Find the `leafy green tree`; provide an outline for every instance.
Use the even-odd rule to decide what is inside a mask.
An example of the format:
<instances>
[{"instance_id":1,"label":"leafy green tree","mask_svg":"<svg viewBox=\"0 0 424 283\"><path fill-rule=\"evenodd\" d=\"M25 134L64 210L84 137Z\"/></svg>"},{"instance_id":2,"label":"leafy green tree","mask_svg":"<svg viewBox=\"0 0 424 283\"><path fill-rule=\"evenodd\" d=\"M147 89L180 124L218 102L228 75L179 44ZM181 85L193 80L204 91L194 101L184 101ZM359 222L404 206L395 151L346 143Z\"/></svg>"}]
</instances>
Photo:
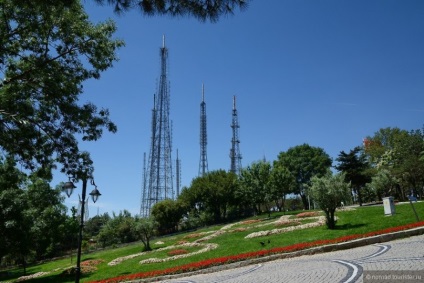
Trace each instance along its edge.
<instances>
[{"instance_id":1,"label":"leafy green tree","mask_svg":"<svg viewBox=\"0 0 424 283\"><path fill-rule=\"evenodd\" d=\"M106 224L102 226L102 227L98 234L97 239L101 246L104 247L113 245L118 244L127 243L135 241L139 239L138 235L134 231L135 219L128 210L122 210L117 216L114 212L112 215L112 218L108 220Z\"/></svg>"},{"instance_id":2,"label":"leafy green tree","mask_svg":"<svg viewBox=\"0 0 424 283\"><path fill-rule=\"evenodd\" d=\"M134 233L133 228L135 224L135 218L133 217L132 216L130 212L126 210L123 210L109 222L114 228L116 231L116 235L118 238L120 243L127 243L132 242L138 240L138 236Z\"/></svg>"},{"instance_id":3,"label":"leafy green tree","mask_svg":"<svg viewBox=\"0 0 424 283\"><path fill-rule=\"evenodd\" d=\"M410 194L412 190L416 194L423 195L424 179L424 164L420 159L421 153L424 149L424 131L420 130L414 130L409 132L398 128L382 128L371 137L367 137L364 143L365 151L372 165L378 170L384 169L390 172L393 178L398 180L396 190L391 192L397 199L406 199L406 196Z\"/></svg>"},{"instance_id":4,"label":"leafy green tree","mask_svg":"<svg viewBox=\"0 0 424 283\"><path fill-rule=\"evenodd\" d=\"M157 203L152 207L151 211L151 215L154 217L158 224L158 231L160 234L173 233L178 231L178 225L183 216L184 212L183 205L177 200L167 199Z\"/></svg>"},{"instance_id":5,"label":"leafy green tree","mask_svg":"<svg viewBox=\"0 0 424 283\"><path fill-rule=\"evenodd\" d=\"M108 109L99 109L91 103L80 103L79 98L83 91L83 82L89 79L99 79L101 73L111 67L117 59L116 50L123 45L123 41L111 39L117 27L110 21L94 25L90 22L80 2L76 0L70 1L36 0L32 1L14 0L5 0L0 2L0 68L4 76L0 78L0 150L15 156L29 169L43 168L38 172L49 178L54 160L63 165L62 172L71 173L73 165L77 163L79 149L76 135L79 134L83 140L91 141L99 139L105 129L111 132L116 132L116 126L109 118Z\"/></svg>"},{"instance_id":6,"label":"leafy green tree","mask_svg":"<svg viewBox=\"0 0 424 283\"><path fill-rule=\"evenodd\" d=\"M117 234L117 232L109 222L107 225L103 226L99 233L97 237L98 244L103 248L110 246L112 246L119 243L119 238Z\"/></svg>"},{"instance_id":7,"label":"leafy green tree","mask_svg":"<svg viewBox=\"0 0 424 283\"><path fill-rule=\"evenodd\" d=\"M291 193L295 190L296 186L295 178L287 168L280 166L277 164L272 168L269 181L270 191L273 200L274 200L275 204L279 211L285 211L285 204L286 196Z\"/></svg>"},{"instance_id":8,"label":"leafy green tree","mask_svg":"<svg viewBox=\"0 0 424 283\"><path fill-rule=\"evenodd\" d=\"M143 218L136 218L135 221L134 231L142 241L144 246L143 251L149 251L151 250L150 243L150 239L155 235L158 224L154 218L155 217L149 216L151 217Z\"/></svg>"},{"instance_id":9,"label":"leafy green tree","mask_svg":"<svg viewBox=\"0 0 424 283\"><path fill-rule=\"evenodd\" d=\"M66 231L65 223L67 218L66 211L66 207L63 203L64 198L61 193L60 188L52 189L47 181L32 176L25 192L27 200L27 206L25 209L26 216L32 221L27 232L29 232L31 236L31 247L35 252L36 259L38 260L60 255L62 251L62 244Z\"/></svg>"},{"instance_id":10,"label":"leafy green tree","mask_svg":"<svg viewBox=\"0 0 424 283\"><path fill-rule=\"evenodd\" d=\"M187 1L179 0L94 0L101 4L107 3L113 5L114 5L116 12L120 13L135 8L140 10L143 14L148 16L159 15L184 16L192 16L202 21L209 20L213 22L217 21L220 16L224 16L229 14L233 14L235 9L238 8L242 9L247 7L249 0L191 0Z\"/></svg>"},{"instance_id":11,"label":"leafy green tree","mask_svg":"<svg viewBox=\"0 0 424 283\"><path fill-rule=\"evenodd\" d=\"M411 194L423 196L424 190L424 164L420 159L421 152L424 150L424 130L412 130L402 139L398 141L395 150L395 158L396 162L394 170L394 175L401 180L402 194L402 198L404 199Z\"/></svg>"},{"instance_id":12,"label":"leafy green tree","mask_svg":"<svg viewBox=\"0 0 424 283\"><path fill-rule=\"evenodd\" d=\"M334 229L336 224L335 218L335 214L336 208L340 206L341 202L347 203L348 200L350 200L350 184L345 181L345 176L342 174L332 175L329 173L322 177L313 176L311 180L311 194L314 200L324 212L326 216L326 224L329 229Z\"/></svg>"},{"instance_id":13,"label":"leafy green tree","mask_svg":"<svg viewBox=\"0 0 424 283\"><path fill-rule=\"evenodd\" d=\"M24 263L24 274L25 272L25 258L30 253L29 232L29 220L24 212L27 205L27 200L23 188L27 177L16 169L16 163L14 159L10 157L8 157L4 160L0 158L0 239L0 262L4 255L8 255L18 263Z\"/></svg>"},{"instance_id":14,"label":"leafy green tree","mask_svg":"<svg viewBox=\"0 0 424 283\"><path fill-rule=\"evenodd\" d=\"M240 183L238 196L242 195L244 199L250 202L250 204L254 209L256 213L260 214L262 211L261 207L264 206L269 213L269 203L274 200L271 191L270 183L271 167L270 162L264 161L253 162L253 163L245 168L243 168L239 179Z\"/></svg>"},{"instance_id":15,"label":"leafy green tree","mask_svg":"<svg viewBox=\"0 0 424 283\"><path fill-rule=\"evenodd\" d=\"M358 198L359 205L362 206L363 200L361 190L365 185L371 181L370 170L370 166L367 161L366 157L363 153L361 147L356 147L348 153L341 151L336 159L339 163L335 167L339 172L343 172L347 182L350 182L353 189Z\"/></svg>"},{"instance_id":16,"label":"leafy green tree","mask_svg":"<svg viewBox=\"0 0 424 283\"><path fill-rule=\"evenodd\" d=\"M100 231L105 224L106 226L108 222L111 218L108 213L105 213L101 215L97 215L91 218L84 222L84 231L83 235L85 239L89 239L96 238L100 232Z\"/></svg>"},{"instance_id":17,"label":"leafy green tree","mask_svg":"<svg viewBox=\"0 0 424 283\"><path fill-rule=\"evenodd\" d=\"M28 177L17 169L15 161L11 158L7 158L4 162L0 160L0 235L2 239L0 246L0 258L7 254L16 263L23 264L25 273L26 263L31 261L59 255L65 247L66 243L65 239L70 232L75 231L71 229L71 222L66 214L66 208L63 204L63 198L60 193L60 190L53 190L46 181L40 179L33 175Z\"/></svg>"},{"instance_id":18,"label":"leafy green tree","mask_svg":"<svg viewBox=\"0 0 424 283\"><path fill-rule=\"evenodd\" d=\"M384 197L386 197L396 195L396 190L399 185L399 180L395 177L392 174L389 170L385 169L380 169L375 176L372 177L372 181L368 184L366 185L372 190L373 190L379 200L380 200Z\"/></svg>"},{"instance_id":19,"label":"leafy green tree","mask_svg":"<svg viewBox=\"0 0 424 283\"><path fill-rule=\"evenodd\" d=\"M198 177L193 180L190 187L183 189L178 199L182 202L189 211L197 217L203 217L205 224L219 223L227 218L229 210L235 203L235 193L237 186L237 178L235 174L221 170L217 170L210 172L204 176Z\"/></svg>"},{"instance_id":20,"label":"leafy green tree","mask_svg":"<svg viewBox=\"0 0 424 283\"><path fill-rule=\"evenodd\" d=\"M297 187L294 193L300 195L305 209L309 209L309 205L307 191L308 186L313 176L321 177L325 175L332 164L332 161L328 154L321 148L311 146L307 144L296 146L288 149L287 152L281 152L278 156L277 164L285 167L294 175Z\"/></svg>"}]
</instances>

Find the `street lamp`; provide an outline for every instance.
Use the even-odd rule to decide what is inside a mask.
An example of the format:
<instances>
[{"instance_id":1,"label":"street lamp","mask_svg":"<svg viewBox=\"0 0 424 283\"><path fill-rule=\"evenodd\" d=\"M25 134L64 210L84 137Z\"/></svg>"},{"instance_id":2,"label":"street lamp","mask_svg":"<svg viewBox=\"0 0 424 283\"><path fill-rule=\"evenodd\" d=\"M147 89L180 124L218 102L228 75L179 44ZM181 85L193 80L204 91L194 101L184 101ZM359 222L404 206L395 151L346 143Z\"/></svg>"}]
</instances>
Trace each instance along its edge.
<instances>
[{"instance_id":1,"label":"street lamp","mask_svg":"<svg viewBox=\"0 0 424 283\"><path fill-rule=\"evenodd\" d=\"M80 267L81 257L82 237L82 233L84 224L85 204L86 193L87 185L88 178L85 176L82 180L83 184L82 191L82 196L80 218L79 236L78 241L77 264L76 269L76 274L75 283L79 283L81 271ZM71 180L63 184L62 189L66 194L69 198L72 193L76 187ZM97 188L96 184L94 183L94 179L91 179L91 183L95 188L88 194L91 196L94 203L98 200L99 196L101 195Z\"/></svg>"}]
</instances>

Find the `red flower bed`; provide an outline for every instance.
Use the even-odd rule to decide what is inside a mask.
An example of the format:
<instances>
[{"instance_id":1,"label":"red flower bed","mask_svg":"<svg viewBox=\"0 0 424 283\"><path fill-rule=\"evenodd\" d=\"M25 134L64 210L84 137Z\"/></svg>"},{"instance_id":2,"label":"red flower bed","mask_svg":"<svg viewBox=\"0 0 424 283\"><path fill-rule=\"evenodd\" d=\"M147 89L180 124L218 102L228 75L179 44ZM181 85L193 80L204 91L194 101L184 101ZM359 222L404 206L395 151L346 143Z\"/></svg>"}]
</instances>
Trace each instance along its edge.
<instances>
[{"instance_id":1,"label":"red flower bed","mask_svg":"<svg viewBox=\"0 0 424 283\"><path fill-rule=\"evenodd\" d=\"M116 283L125 281L134 280L163 275L167 275L187 272L224 264L248 259L257 258L273 254L285 253L297 251L318 246L340 243L362 238L385 234L414 228L424 226L424 221L414 223L367 233L363 234L358 234L343 236L338 238L325 240L317 240L312 242L300 243L288 246L274 248L267 250L263 250L218 258L214 258L192 263L166 269L153 271L142 272L134 274L121 276L113 278L96 281L91 281L91 283Z\"/></svg>"},{"instance_id":2,"label":"red flower bed","mask_svg":"<svg viewBox=\"0 0 424 283\"><path fill-rule=\"evenodd\" d=\"M287 221L283 222L277 222L273 225L276 227L287 227L300 225L303 223L296 221Z\"/></svg>"},{"instance_id":3,"label":"red flower bed","mask_svg":"<svg viewBox=\"0 0 424 283\"><path fill-rule=\"evenodd\" d=\"M188 252L188 251L184 249L175 249L177 250L172 250L167 253L169 257L170 256L174 256L176 255L187 254Z\"/></svg>"},{"instance_id":4,"label":"red flower bed","mask_svg":"<svg viewBox=\"0 0 424 283\"><path fill-rule=\"evenodd\" d=\"M300 213L295 216L298 218L313 217L318 216L321 214L318 212L302 212L304 213Z\"/></svg>"},{"instance_id":5,"label":"red flower bed","mask_svg":"<svg viewBox=\"0 0 424 283\"><path fill-rule=\"evenodd\" d=\"M100 259L98 260L88 260L81 262L81 264L79 265L84 266L94 266L104 262L105 261Z\"/></svg>"}]
</instances>

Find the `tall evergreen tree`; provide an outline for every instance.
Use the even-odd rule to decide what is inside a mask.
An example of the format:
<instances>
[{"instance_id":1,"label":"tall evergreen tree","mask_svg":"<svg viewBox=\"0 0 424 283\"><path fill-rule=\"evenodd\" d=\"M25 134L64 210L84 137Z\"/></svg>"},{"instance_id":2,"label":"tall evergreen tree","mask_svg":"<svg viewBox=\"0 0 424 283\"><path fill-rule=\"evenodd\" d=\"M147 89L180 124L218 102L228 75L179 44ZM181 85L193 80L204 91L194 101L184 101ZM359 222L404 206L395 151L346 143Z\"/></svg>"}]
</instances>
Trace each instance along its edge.
<instances>
[{"instance_id":1,"label":"tall evergreen tree","mask_svg":"<svg viewBox=\"0 0 424 283\"><path fill-rule=\"evenodd\" d=\"M182 16L189 16L194 17L202 21L208 20L215 22L221 17L226 15L233 14L237 8L243 9L247 7L249 0L94 0L101 4L108 4L113 5L116 12L118 13L122 13L131 9L135 9L140 10L143 14L148 16L159 15Z\"/></svg>"},{"instance_id":2,"label":"tall evergreen tree","mask_svg":"<svg viewBox=\"0 0 424 283\"><path fill-rule=\"evenodd\" d=\"M361 190L367 183L371 182L371 177L369 173L370 166L367 161L366 157L363 153L361 147L356 147L348 153L341 151L338 156L336 160L338 163L335 167L338 171L344 173L345 181L350 182L355 194L357 195L359 205L362 206L363 201L362 197Z\"/></svg>"}]
</instances>

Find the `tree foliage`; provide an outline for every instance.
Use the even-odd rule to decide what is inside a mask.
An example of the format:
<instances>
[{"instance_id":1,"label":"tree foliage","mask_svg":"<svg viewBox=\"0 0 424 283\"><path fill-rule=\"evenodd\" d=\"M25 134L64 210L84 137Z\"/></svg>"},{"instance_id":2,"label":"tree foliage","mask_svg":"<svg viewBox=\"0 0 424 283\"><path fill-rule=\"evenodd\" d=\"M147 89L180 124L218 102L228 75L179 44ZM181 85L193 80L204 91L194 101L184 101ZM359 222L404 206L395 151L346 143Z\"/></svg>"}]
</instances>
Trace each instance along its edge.
<instances>
[{"instance_id":1,"label":"tree foliage","mask_svg":"<svg viewBox=\"0 0 424 283\"><path fill-rule=\"evenodd\" d=\"M151 210L151 214L155 219L158 224L158 232L161 234L172 233L178 231L178 225L182 218L184 213L183 207L180 201L171 199L167 199L162 201L158 202L153 206Z\"/></svg>"},{"instance_id":2,"label":"tree foliage","mask_svg":"<svg viewBox=\"0 0 424 283\"><path fill-rule=\"evenodd\" d=\"M350 182L353 189L358 197L358 202L361 207L363 200L361 190L365 185L371 181L370 170L370 166L365 156L361 147L356 147L348 153L341 151L338 156L336 160L338 163L335 167L339 172L343 172L347 182Z\"/></svg>"},{"instance_id":3,"label":"tree foliage","mask_svg":"<svg viewBox=\"0 0 424 283\"><path fill-rule=\"evenodd\" d=\"M240 179L239 195L242 195L245 200L248 201L250 200L250 205L255 208L256 213L261 213L261 205L266 205L269 212L268 202L270 202L272 198L269 184L271 172L271 166L269 162L263 161L253 162L253 163L245 168L243 168L239 179Z\"/></svg>"},{"instance_id":4,"label":"tree foliage","mask_svg":"<svg viewBox=\"0 0 424 283\"><path fill-rule=\"evenodd\" d=\"M277 164L286 168L294 175L297 187L294 193L300 195L305 209L309 209L309 205L307 199L307 194L306 189L310 182L313 176L321 177L325 175L332 164L332 161L328 154L321 148L311 146L307 144L304 144L287 149L287 152L281 152L278 156Z\"/></svg>"},{"instance_id":5,"label":"tree foliage","mask_svg":"<svg viewBox=\"0 0 424 283\"><path fill-rule=\"evenodd\" d=\"M291 172L287 168L280 165L277 162L273 167L271 171L269 183L271 197L279 211L285 211L285 200L287 195L293 192L296 188L296 184L295 179Z\"/></svg>"},{"instance_id":6,"label":"tree foliage","mask_svg":"<svg viewBox=\"0 0 424 283\"><path fill-rule=\"evenodd\" d=\"M202 219L203 224L219 223L227 219L228 215L229 209L235 205L235 192L237 188L236 175L230 172L226 172L225 170L218 170L210 172L204 176L198 177L193 180L190 187L183 189L178 199L184 204L186 211L189 210L189 217L198 217Z\"/></svg>"},{"instance_id":7,"label":"tree foliage","mask_svg":"<svg viewBox=\"0 0 424 283\"><path fill-rule=\"evenodd\" d=\"M91 103L80 103L79 99L83 91L83 82L89 79L98 79L101 73L112 66L113 62L117 60L116 50L123 45L123 41L111 39L117 27L110 21L95 25L90 22L79 1L40 1L5 0L0 3L0 70L2 74L0 85L0 150L18 158L27 168L32 170L42 166L44 175L49 176L53 161L57 161L63 165L62 171L69 174L78 160L79 149L76 134L80 135L83 140L91 141L99 139L105 129L111 132L116 132L116 125L110 121L108 109L99 109Z\"/></svg>"},{"instance_id":8,"label":"tree foliage","mask_svg":"<svg viewBox=\"0 0 424 283\"><path fill-rule=\"evenodd\" d=\"M212 22L216 22L221 16L232 15L237 8L242 9L247 8L249 0L186 0L182 1L168 0L94 0L101 4L108 4L113 5L116 12L118 13L122 13L131 9L138 9L145 15L149 16L158 15L183 16L189 16L194 17L202 21L209 20Z\"/></svg>"},{"instance_id":9,"label":"tree foliage","mask_svg":"<svg viewBox=\"0 0 424 283\"><path fill-rule=\"evenodd\" d=\"M382 128L372 136L366 138L364 143L365 151L371 163L378 171L385 170L385 174L390 171L391 178L397 180L397 184L394 190L390 190L394 197L398 199L405 199L411 192L422 197L424 193L424 163L421 159L422 153L424 149L424 130L416 130L408 131L397 128Z\"/></svg>"},{"instance_id":10,"label":"tree foliage","mask_svg":"<svg viewBox=\"0 0 424 283\"><path fill-rule=\"evenodd\" d=\"M17 169L15 161L10 157L5 160L0 160L0 236L2 240L0 243L0 261L5 255L9 259L10 263L20 263L24 264L29 261L43 259L59 255L63 252L63 250L69 247L68 235L76 235L76 231L75 221L66 215L66 209L62 202L64 201L58 189L52 189L46 181L38 178L33 175L28 177Z\"/></svg>"},{"instance_id":11,"label":"tree foliage","mask_svg":"<svg viewBox=\"0 0 424 283\"><path fill-rule=\"evenodd\" d=\"M134 230L135 232L139 237L143 243L144 246L143 251L150 251L151 249L150 244L150 240L155 234L158 223L155 221L154 217L149 217L147 218L136 218L135 223Z\"/></svg>"},{"instance_id":12,"label":"tree foliage","mask_svg":"<svg viewBox=\"0 0 424 283\"><path fill-rule=\"evenodd\" d=\"M311 180L311 194L314 200L325 213L326 217L326 224L329 229L334 229L336 224L335 219L335 214L336 208L340 206L341 202L347 203L350 199L350 184L345 182L345 176L342 174L332 175L329 173L322 177L313 176Z\"/></svg>"}]
</instances>

